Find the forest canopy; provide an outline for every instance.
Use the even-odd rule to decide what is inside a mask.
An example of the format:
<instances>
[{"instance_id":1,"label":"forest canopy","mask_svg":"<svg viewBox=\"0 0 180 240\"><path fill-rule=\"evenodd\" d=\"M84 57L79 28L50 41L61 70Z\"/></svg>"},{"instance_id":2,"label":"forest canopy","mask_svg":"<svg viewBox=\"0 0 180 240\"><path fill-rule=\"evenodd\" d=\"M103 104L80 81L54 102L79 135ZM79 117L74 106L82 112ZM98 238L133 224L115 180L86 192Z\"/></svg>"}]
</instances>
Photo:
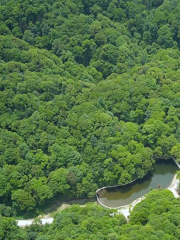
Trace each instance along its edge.
<instances>
[{"instance_id":1,"label":"forest canopy","mask_svg":"<svg viewBox=\"0 0 180 240\"><path fill-rule=\"evenodd\" d=\"M128 183L137 178L141 178L151 169L156 159L180 158L180 54L180 37L179 16L180 4L178 0L136 0L122 1L112 0L90 1L82 0L60 1L56 0L8 1L0 0L0 144L0 212L2 216L9 217L34 211L43 206L53 199L94 198L96 189L103 186Z\"/></svg>"}]
</instances>

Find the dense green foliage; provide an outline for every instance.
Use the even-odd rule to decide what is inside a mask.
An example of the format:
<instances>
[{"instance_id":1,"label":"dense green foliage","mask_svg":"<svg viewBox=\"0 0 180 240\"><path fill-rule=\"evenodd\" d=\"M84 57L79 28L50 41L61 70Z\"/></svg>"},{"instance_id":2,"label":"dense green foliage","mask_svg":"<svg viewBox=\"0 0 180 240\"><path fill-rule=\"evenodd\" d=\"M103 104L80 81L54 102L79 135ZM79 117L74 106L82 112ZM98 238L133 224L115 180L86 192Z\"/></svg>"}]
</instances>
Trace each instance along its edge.
<instances>
[{"instance_id":1,"label":"dense green foliage","mask_svg":"<svg viewBox=\"0 0 180 240\"><path fill-rule=\"evenodd\" d=\"M135 0L123 1L109 0L95 1L77 0L63 1L53 0L11 1L0 0L0 133L0 211L3 216L10 217L19 213L30 211L42 206L54 197L78 198L89 197L94 197L97 188L105 185L122 184L127 183L137 178L141 178L151 169L155 158L161 158L180 157L180 92L180 50L180 31L178 22L180 5L177 0L147 0Z\"/></svg>"},{"instance_id":2,"label":"dense green foliage","mask_svg":"<svg viewBox=\"0 0 180 240\"><path fill-rule=\"evenodd\" d=\"M117 239L122 240L134 240L136 239L141 240L146 239L151 240L149 239L158 240L175 240L180 238L180 230L179 226L180 220L180 203L179 199L175 199L172 194L169 190L154 190L148 194L147 198L139 204L135 206L132 212L130 217L130 221L121 232L122 236Z\"/></svg>"},{"instance_id":3,"label":"dense green foliage","mask_svg":"<svg viewBox=\"0 0 180 240\"><path fill-rule=\"evenodd\" d=\"M96 189L105 185L124 184L137 178L141 178L151 169L155 159L161 158L165 160L171 157L180 158L180 24L180 4L178 0L70 0L0 0L0 196L0 240L75 240L173 240L180 239L180 200L174 198L168 190L158 190L150 192L146 198L133 209L128 224L122 215L109 216L112 211L93 204L82 207L76 205L56 215L53 224L42 226L38 220L30 227L25 229L18 228L15 220L10 217L35 211L45 205L54 198L64 199L75 198L94 198Z\"/></svg>"}]
</instances>

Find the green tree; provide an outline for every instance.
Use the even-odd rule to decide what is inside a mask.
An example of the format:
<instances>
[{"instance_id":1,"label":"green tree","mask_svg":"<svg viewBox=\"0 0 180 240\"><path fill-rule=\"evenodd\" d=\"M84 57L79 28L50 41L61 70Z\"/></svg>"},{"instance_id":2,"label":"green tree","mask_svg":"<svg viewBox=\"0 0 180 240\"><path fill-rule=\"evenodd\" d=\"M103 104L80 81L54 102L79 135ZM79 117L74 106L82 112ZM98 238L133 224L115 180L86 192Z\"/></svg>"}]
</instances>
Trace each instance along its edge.
<instances>
[{"instance_id":1,"label":"green tree","mask_svg":"<svg viewBox=\"0 0 180 240\"><path fill-rule=\"evenodd\" d=\"M35 205L35 200L31 195L30 193L25 191L21 189L19 189L12 192L12 194L11 199L12 197L12 201L14 201L17 206L19 210L29 210L27 211L34 209Z\"/></svg>"}]
</instances>

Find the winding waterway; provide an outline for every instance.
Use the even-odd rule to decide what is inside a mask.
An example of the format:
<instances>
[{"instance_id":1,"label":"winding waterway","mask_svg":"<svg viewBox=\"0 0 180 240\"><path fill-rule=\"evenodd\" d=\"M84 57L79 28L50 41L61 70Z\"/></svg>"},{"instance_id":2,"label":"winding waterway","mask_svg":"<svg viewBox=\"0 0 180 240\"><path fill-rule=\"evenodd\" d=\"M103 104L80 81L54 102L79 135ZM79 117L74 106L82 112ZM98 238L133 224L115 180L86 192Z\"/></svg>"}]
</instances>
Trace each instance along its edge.
<instances>
[{"instance_id":1,"label":"winding waterway","mask_svg":"<svg viewBox=\"0 0 180 240\"><path fill-rule=\"evenodd\" d=\"M116 208L122 206L127 205L131 203L136 199L148 193L151 189L155 189L159 187L164 189L168 188L172 181L178 168L174 161L158 161L158 162L154 164L154 170L146 175L143 179L137 180L134 182L130 184L124 186L118 187L109 187L104 189L100 189L97 193L100 203L101 203L106 206L112 208Z\"/></svg>"},{"instance_id":2,"label":"winding waterway","mask_svg":"<svg viewBox=\"0 0 180 240\"><path fill-rule=\"evenodd\" d=\"M99 202L105 205L110 208L114 208L126 205L123 209L117 211L123 214L127 219L130 214L130 206L128 206L130 203L138 198L138 202L134 203L134 206L143 199L139 198L151 190L151 188L157 188L160 184L161 188L165 188L170 187L168 189L173 192L174 197L179 197L179 195L175 189L176 189L179 184L179 180L177 180L175 176L175 172L180 169L180 165L175 161L159 162L154 165L154 171L141 180L139 180L131 184L127 185L123 187L115 188L112 187L105 190L98 190L97 193L100 197ZM31 225L34 219L30 219L26 220L16 220L19 227L23 227ZM53 218L49 217L45 217L40 219L42 221L42 225L49 223L49 224L53 222ZM104 196L105 193L105 198ZM132 211L132 206L131 209Z\"/></svg>"}]
</instances>

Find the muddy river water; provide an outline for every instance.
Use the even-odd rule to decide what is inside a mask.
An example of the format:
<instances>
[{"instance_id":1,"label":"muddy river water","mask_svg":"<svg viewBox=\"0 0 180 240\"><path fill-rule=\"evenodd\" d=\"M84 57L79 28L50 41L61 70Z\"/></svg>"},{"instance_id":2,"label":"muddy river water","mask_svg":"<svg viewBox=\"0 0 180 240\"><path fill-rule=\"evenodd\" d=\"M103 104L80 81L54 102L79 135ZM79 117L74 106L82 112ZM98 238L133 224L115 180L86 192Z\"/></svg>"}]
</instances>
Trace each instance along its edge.
<instances>
[{"instance_id":1,"label":"muddy river water","mask_svg":"<svg viewBox=\"0 0 180 240\"><path fill-rule=\"evenodd\" d=\"M175 164L173 160L169 160L167 161L158 161L158 162L154 164L154 167L153 171L148 173L144 178L137 180L134 182L130 184L119 187L109 187L105 189L102 189L97 192L97 198L98 196L100 202L104 205L111 208L115 208L126 205L131 203L136 199L144 195L150 191L152 189L161 188L165 189L169 187L174 177L176 172L178 169L177 165Z\"/></svg>"}]
</instances>

